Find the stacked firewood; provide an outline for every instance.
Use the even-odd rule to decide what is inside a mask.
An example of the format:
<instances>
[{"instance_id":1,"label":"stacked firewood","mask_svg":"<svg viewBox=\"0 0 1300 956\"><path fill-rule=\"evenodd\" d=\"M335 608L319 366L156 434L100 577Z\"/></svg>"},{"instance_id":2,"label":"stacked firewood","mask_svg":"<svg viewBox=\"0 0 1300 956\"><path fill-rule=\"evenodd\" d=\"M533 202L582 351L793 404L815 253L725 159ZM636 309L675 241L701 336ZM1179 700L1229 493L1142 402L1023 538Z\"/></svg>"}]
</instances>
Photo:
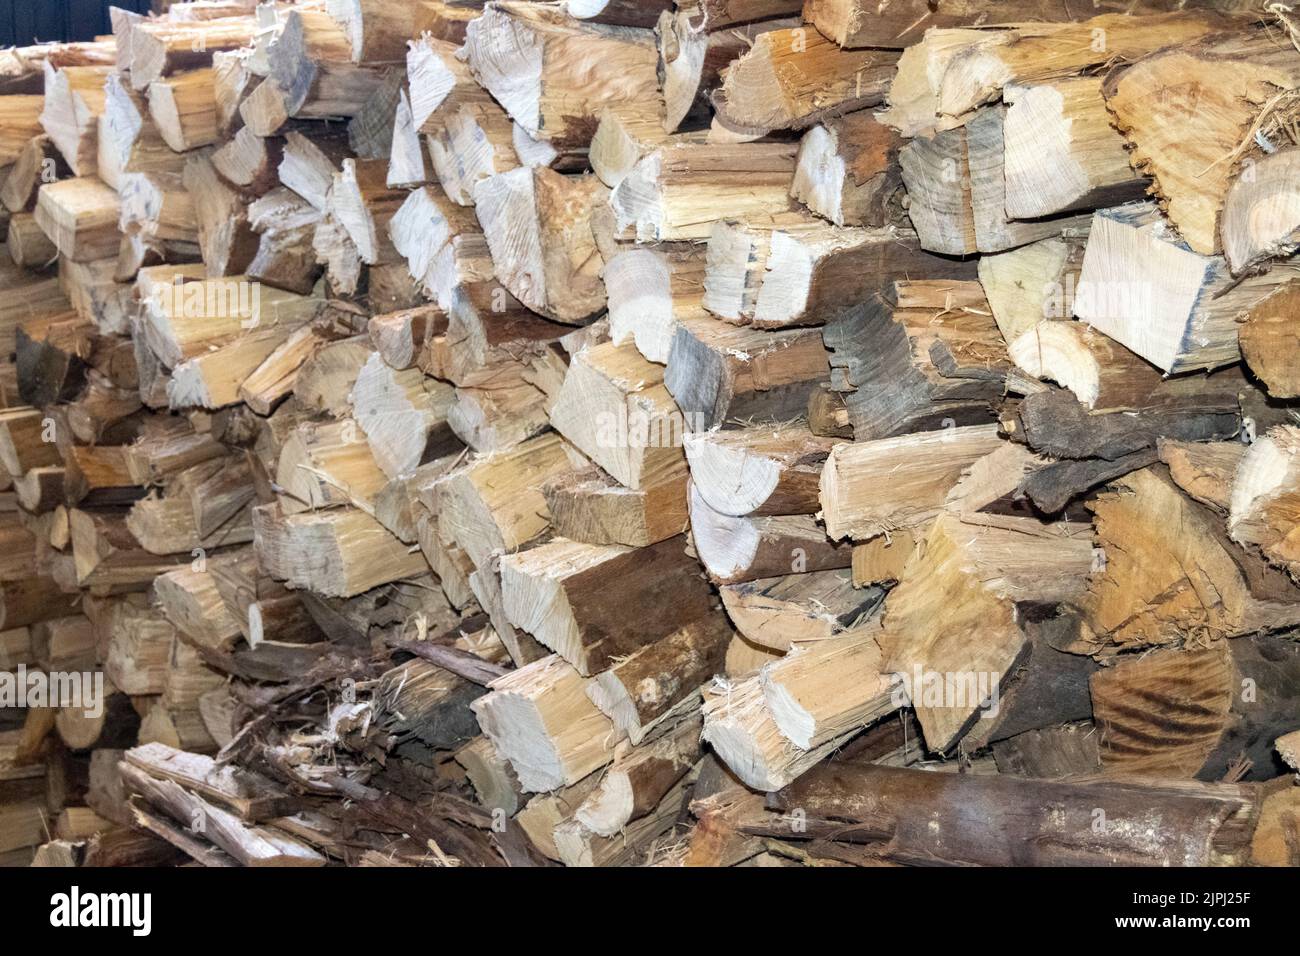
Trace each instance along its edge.
<instances>
[{"instance_id":1,"label":"stacked firewood","mask_svg":"<svg viewBox=\"0 0 1300 956\"><path fill-rule=\"evenodd\" d=\"M9 258L0 269L0 482L0 677L102 673L102 705L0 698L0 862L87 865L196 861L205 865L794 865L900 863L1300 864L1300 643L1300 389L1299 150L1300 20L1245 0L951 2L838 0L194 1L149 17L114 9L112 38L0 52L0 180Z\"/></svg>"}]
</instances>

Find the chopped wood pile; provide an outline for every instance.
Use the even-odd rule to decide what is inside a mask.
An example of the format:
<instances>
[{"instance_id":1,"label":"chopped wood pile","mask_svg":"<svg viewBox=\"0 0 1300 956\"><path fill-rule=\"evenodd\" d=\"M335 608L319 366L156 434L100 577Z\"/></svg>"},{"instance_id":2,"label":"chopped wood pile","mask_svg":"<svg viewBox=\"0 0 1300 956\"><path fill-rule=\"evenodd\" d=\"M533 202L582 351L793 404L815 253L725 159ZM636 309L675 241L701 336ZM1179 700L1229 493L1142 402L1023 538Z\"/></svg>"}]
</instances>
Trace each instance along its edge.
<instances>
[{"instance_id":1,"label":"chopped wood pile","mask_svg":"<svg viewBox=\"0 0 1300 956\"><path fill-rule=\"evenodd\" d=\"M448 0L193 0L149 17L114 9L112 37L0 52L0 192L8 248L0 280L0 863L41 865L378 866L1043 864L1300 865L1300 143L1300 19L1249 0L927 0L565 0L549 3ZM94 700L69 696L94 675Z\"/></svg>"}]
</instances>

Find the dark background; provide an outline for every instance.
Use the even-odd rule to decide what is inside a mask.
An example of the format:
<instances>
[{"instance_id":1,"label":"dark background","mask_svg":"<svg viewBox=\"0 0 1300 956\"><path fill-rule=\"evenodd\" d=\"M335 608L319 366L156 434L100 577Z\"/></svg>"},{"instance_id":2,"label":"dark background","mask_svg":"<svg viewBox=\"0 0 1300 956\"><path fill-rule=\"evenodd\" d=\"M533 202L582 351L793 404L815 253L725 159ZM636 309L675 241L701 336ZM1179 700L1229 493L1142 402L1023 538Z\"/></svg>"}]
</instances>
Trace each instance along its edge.
<instances>
[{"instance_id":1,"label":"dark background","mask_svg":"<svg viewBox=\"0 0 1300 956\"><path fill-rule=\"evenodd\" d=\"M108 12L111 6L144 13L150 9L150 0L70 0L0 0L0 47L31 45L35 42L89 40L98 35L112 34Z\"/></svg>"}]
</instances>

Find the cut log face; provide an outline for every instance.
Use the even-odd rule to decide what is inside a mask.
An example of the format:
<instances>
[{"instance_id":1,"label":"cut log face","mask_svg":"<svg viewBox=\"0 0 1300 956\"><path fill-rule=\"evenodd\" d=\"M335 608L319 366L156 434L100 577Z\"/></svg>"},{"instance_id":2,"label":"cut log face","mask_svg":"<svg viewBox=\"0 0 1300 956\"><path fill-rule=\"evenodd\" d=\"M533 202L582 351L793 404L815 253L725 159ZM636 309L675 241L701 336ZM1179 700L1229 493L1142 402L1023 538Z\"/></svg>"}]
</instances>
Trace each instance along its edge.
<instances>
[{"instance_id":1,"label":"cut log face","mask_svg":"<svg viewBox=\"0 0 1300 956\"><path fill-rule=\"evenodd\" d=\"M791 194L812 211L840 226L883 226L888 220L902 181L897 157L904 141L896 132L865 110L813 126L801 139Z\"/></svg>"},{"instance_id":2,"label":"cut log face","mask_svg":"<svg viewBox=\"0 0 1300 956\"><path fill-rule=\"evenodd\" d=\"M813 514L820 508L819 481L821 469L834 444L834 440L818 437L800 425L775 425L723 431L715 430L686 436L685 448L694 487L711 509L722 514L735 516L754 515Z\"/></svg>"},{"instance_id":3,"label":"cut log face","mask_svg":"<svg viewBox=\"0 0 1300 956\"><path fill-rule=\"evenodd\" d=\"M709 319L680 322L675 332L664 377L665 385L676 401L692 431L701 431L736 419L781 420L799 417L806 412L809 394L830 377L826 350L816 330L789 330L773 333L729 326Z\"/></svg>"},{"instance_id":4,"label":"cut log face","mask_svg":"<svg viewBox=\"0 0 1300 956\"><path fill-rule=\"evenodd\" d=\"M837 540L848 538L862 540L922 526L940 513L945 500L964 470L983 457L996 451L1003 442L995 425L948 428L944 430L834 446L821 473L820 486L822 512L827 534Z\"/></svg>"},{"instance_id":5,"label":"cut log face","mask_svg":"<svg viewBox=\"0 0 1300 956\"><path fill-rule=\"evenodd\" d=\"M489 684L492 692L471 704L484 731L497 749L510 763L525 792L543 792L573 785L612 760L620 735L605 715L593 705L584 692L588 682L558 656L552 655L521 668Z\"/></svg>"},{"instance_id":6,"label":"cut log face","mask_svg":"<svg viewBox=\"0 0 1300 956\"><path fill-rule=\"evenodd\" d=\"M1024 600L1051 601L1077 596L1094 557L1087 525L1072 524L1044 525L1034 519L1016 518L983 521L946 515L934 523L922 547L917 549L903 572L902 581L889 598L881 639L887 672L897 674L923 728L927 748L946 753L979 720L997 716L1002 682L1011 674L1028 646L1013 603Z\"/></svg>"},{"instance_id":7,"label":"cut log face","mask_svg":"<svg viewBox=\"0 0 1300 956\"><path fill-rule=\"evenodd\" d=\"M573 357L563 386L550 412L551 422L564 437L626 487L638 491L681 469L684 422L663 382L663 369L646 361L633 346L608 343L583 350Z\"/></svg>"},{"instance_id":8,"label":"cut log face","mask_svg":"<svg viewBox=\"0 0 1300 956\"><path fill-rule=\"evenodd\" d=\"M849 567L852 561L852 547L828 541L824 530L812 515L739 517L723 514L712 509L693 486L689 493L692 539L701 562L715 583L729 584L794 573Z\"/></svg>"},{"instance_id":9,"label":"cut log face","mask_svg":"<svg viewBox=\"0 0 1300 956\"><path fill-rule=\"evenodd\" d=\"M655 69L657 58L653 35L647 30L569 20L562 12L513 4L489 8L468 26L465 45L467 61L477 80L530 136L559 144L577 143L590 135L603 107L658 97Z\"/></svg>"},{"instance_id":10,"label":"cut log face","mask_svg":"<svg viewBox=\"0 0 1300 956\"><path fill-rule=\"evenodd\" d=\"M1233 281L1224 258L1199 255L1174 238L1156 209L1147 203L1100 211L1094 216L1073 313L1169 374L1230 364L1240 359L1236 315L1251 308L1294 275L1280 267L1267 274Z\"/></svg>"},{"instance_id":11,"label":"cut log face","mask_svg":"<svg viewBox=\"0 0 1300 956\"><path fill-rule=\"evenodd\" d=\"M783 653L793 647L831 639L872 624L868 620L880 603L882 592L877 589L855 587L853 571L845 569L790 574L780 577L722 586L720 592L725 609L737 631L751 644Z\"/></svg>"},{"instance_id":12,"label":"cut log face","mask_svg":"<svg viewBox=\"0 0 1300 956\"><path fill-rule=\"evenodd\" d=\"M521 168L480 181L474 188L475 206L492 254L497 279L524 305L554 320L578 324L600 310L605 302L605 289L599 278L600 261L589 222L593 205L603 199L605 188L594 176L570 177L545 169Z\"/></svg>"},{"instance_id":13,"label":"cut log face","mask_svg":"<svg viewBox=\"0 0 1300 956\"><path fill-rule=\"evenodd\" d=\"M1138 647L1176 643L1199 631L1236 636L1262 628L1284 627L1296 616L1288 605L1294 586L1285 575L1226 541L1220 515L1184 497L1170 480L1152 468L1126 476L1092 504L1099 546L1106 555L1105 565L1091 583L1082 607L1086 624L1080 638L1100 649ZM1179 536L1171 537L1163 529L1182 528ZM1195 553L1195 563L1185 563Z\"/></svg>"},{"instance_id":14,"label":"cut log face","mask_svg":"<svg viewBox=\"0 0 1300 956\"><path fill-rule=\"evenodd\" d=\"M755 39L752 48L727 68L721 90L720 113L734 126L762 129L802 128L815 123L832 110L848 112L882 103L897 62L897 54L884 51L844 51L813 29L794 28L760 33Z\"/></svg>"},{"instance_id":15,"label":"cut log face","mask_svg":"<svg viewBox=\"0 0 1300 956\"><path fill-rule=\"evenodd\" d=\"M1234 275L1239 275L1276 258L1287 258L1300 246L1300 150L1288 149L1262 158L1245 166L1226 194L1220 228L1224 254Z\"/></svg>"},{"instance_id":16,"label":"cut log face","mask_svg":"<svg viewBox=\"0 0 1300 956\"><path fill-rule=\"evenodd\" d=\"M454 399L454 388L428 378L415 369L398 371L385 364L378 353L373 353L358 373L352 388L352 400L354 415L369 444L376 463L391 479L409 473L425 462L453 451L458 443L447 422L447 413Z\"/></svg>"},{"instance_id":17,"label":"cut log face","mask_svg":"<svg viewBox=\"0 0 1300 956\"><path fill-rule=\"evenodd\" d=\"M1294 578L1300 570L1300 553L1295 542L1295 509L1300 497L1300 431L1291 426L1278 426L1257 440L1242 457L1232 481L1228 527L1233 539L1242 544L1257 546L1269 561L1287 570Z\"/></svg>"},{"instance_id":18,"label":"cut log face","mask_svg":"<svg viewBox=\"0 0 1300 956\"><path fill-rule=\"evenodd\" d=\"M1069 211L1109 206L1141 198L1147 182L1130 167L1123 137L1111 127L1100 79L1087 77L1028 87L1011 87L1004 91L1004 100L1009 104L1004 127L1006 192L1005 212L1012 219L1034 219Z\"/></svg>"},{"instance_id":19,"label":"cut log face","mask_svg":"<svg viewBox=\"0 0 1300 956\"><path fill-rule=\"evenodd\" d=\"M504 609L514 626L524 629L569 662L586 677L608 668L611 661L652 643L698 618L716 614L713 597L694 560L684 553L685 538L677 537L640 549L580 544L559 539L501 560ZM628 617L628 601L642 602L644 611Z\"/></svg>"}]
</instances>

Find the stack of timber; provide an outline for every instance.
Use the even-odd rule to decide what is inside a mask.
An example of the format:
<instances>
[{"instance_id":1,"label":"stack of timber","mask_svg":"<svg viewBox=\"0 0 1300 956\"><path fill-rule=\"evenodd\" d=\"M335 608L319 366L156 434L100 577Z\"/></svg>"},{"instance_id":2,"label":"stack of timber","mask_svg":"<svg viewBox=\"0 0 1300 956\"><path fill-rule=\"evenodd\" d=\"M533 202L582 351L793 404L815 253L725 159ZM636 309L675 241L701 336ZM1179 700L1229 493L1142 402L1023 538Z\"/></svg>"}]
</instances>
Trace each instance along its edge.
<instances>
[{"instance_id":1,"label":"stack of timber","mask_svg":"<svg viewBox=\"0 0 1300 956\"><path fill-rule=\"evenodd\" d=\"M1295 142L1300 20L1249 1L744 0L199 3L148 16L114 10L112 37L0 53L0 288L0 863L27 865L382 866L1243 865L1300 865L1300 426L1300 144ZM68 696L83 676L96 699Z\"/></svg>"}]
</instances>

